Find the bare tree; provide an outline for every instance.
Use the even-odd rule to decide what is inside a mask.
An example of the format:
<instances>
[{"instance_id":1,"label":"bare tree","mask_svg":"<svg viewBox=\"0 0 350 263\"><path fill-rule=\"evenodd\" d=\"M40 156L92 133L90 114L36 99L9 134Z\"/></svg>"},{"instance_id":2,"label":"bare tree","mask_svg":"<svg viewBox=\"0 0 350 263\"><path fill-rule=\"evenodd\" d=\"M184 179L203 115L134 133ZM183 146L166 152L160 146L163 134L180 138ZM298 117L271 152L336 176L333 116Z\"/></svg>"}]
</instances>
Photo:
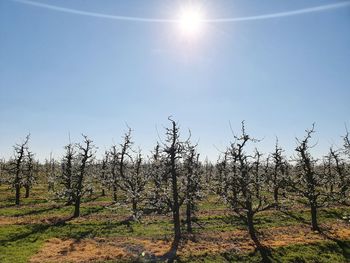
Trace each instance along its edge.
<instances>
[{"instance_id":1,"label":"bare tree","mask_svg":"<svg viewBox=\"0 0 350 263\"><path fill-rule=\"evenodd\" d=\"M24 168L23 185L25 189L25 198L28 198L30 194L30 190L36 180L35 174L36 174L35 166L33 158L34 158L34 154L27 149L26 152Z\"/></svg>"},{"instance_id":2,"label":"bare tree","mask_svg":"<svg viewBox=\"0 0 350 263\"><path fill-rule=\"evenodd\" d=\"M159 214L167 212L169 208L167 203L164 186L166 182L166 177L164 173L164 164L160 150L161 151L159 143L158 142L152 153L149 163L149 172L151 184L151 189L148 191L150 195L149 198L149 202L151 209Z\"/></svg>"},{"instance_id":3,"label":"bare tree","mask_svg":"<svg viewBox=\"0 0 350 263\"><path fill-rule=\"evenodd\" d=\"M76 151L74 145L70 143L64 147L66 152L62 160L61 166L62 170L62 172L60 178L58 178L60 183L63 187L63 191L59 192L59 196L66 199L66 205L71 205L73 202L73 176L75 167L75 157Z\"/></svg>"},{"instance_id":4,"label":"bare tree","mask_svg":"<svg viewBox=\"0 0 350 263\"><path fill-rule=\"evenodd\" d=\"M85 180L88 173L89 166L93 159L94 155L93 151L95 147L92 142L87 136L83 135L84 140L83 143L77 144L78 153L77 160L78 164L77 171L73 174L72 183L74 207L74 212L73 217L80 217L80 209L81 199L84 194L86 189Z\"/></svg>"},{"instance_id":5,"label":"bare tree","mask_svg":"<svg viewBox=\"0 0 350 263\"><path fill-rule=\"evenodd\" d=\"M45 159L44 170L45 175L47 180L48 187L48 191L55 191L55 184L58 179L59 179L59 174L58 176L59 171L57 170L59 170L57 166L60 164L56 162L56 160L52 157L52 153L50 153L50 155L49 159Z\"/></svg>"},{"instance_id":6,"label":"bare tree","mask_svg":"<svg viewBox=\"0 0 350 263\"><path fill-rule=\"evenodd\" d=\"M16 144L14 147L14 156L12 160L11 159L10 164L8 172L10 173L11 177L11 183L13 187L15 190L15 203L16 205L20 205L20 190L23 183L23 177L25 173L24 169L25 169L24 165L25 161L25 155L28 148L29 138L30 140L30 135L27 135L25 139L22 143Z\"/></svg>"},{"instance_id":7,"label":"bare tree","mask_svg":"<svg viewBox=\"0 0 350 263\"><path fill-rule=\"evenodd\" d=\"M343 160L341 156L340 151L337 151L332 148L330 148L329 157L329 168L328 168L330 173L329 176L329 180L331 180L331 185L333 186L335 184L337 192L337 201L338 201L343 204L347 204L349 192L349 187L350 181L349 174L347 174L345 161ZM334 193L334 189L330 189L332 193L333 191ZM332 173L332 170L334 170L334 173ZM335 181L334 183L332 182Z\"/></svg>"},{"instance_id":8,"label":"bare tree","mask_svg":"<svg viewBox=\"0 0 350 263\"><path fill-rule=\"evenodd\" d=\"M314 147L314 145L310 145L310 141L315 130L315 125L313 124L311 129L306 130L306 136L301 140L297 139L298 146L295 149L297 153L295 171L293 177L291 175L289 185L292 191L298 196L306 199L307 203L310 208L311 218L311 226L313 231L319 231L319 227L317 217L318 208L322 207L329 201L334 194L326 192L324 186L328 184L328 179L323 172L317 171L317 160L313 158L309 150Z\"/></svg>"},{"instance_id":9,"label":"bare tree","mask_svg":"<svg viewBox=\"0 0 350 263\"><path fill-rule=\"evenodd\" d=\"M272 168L271 175L269 179L269 181L272 185L274 202L275 207L278 208L279 206L279 202L280 190L284 190L288 171L288 164L283 155L283 149L279 146L278 141L278 139L276 139L275 150L271 155L272 163Z\"/></svg>"},{"instance_id":10,"label":"bare tree","mask_svg":"<svg viewBox=\"0 0 350 263\"><path fill-rule=\"evenodd\" d=\"M110 150L109 155L110 156L109 161L109 165L111 180L112 189L113 193L113 201L116 202L117 202L117 193L119 181L118 171L119 161L119 154L117 150L117 146L115 145L113 145Z\"/></svg>"},{"instance_id":11,"label":"bare tree","mask_svg":"<svg viewBox=\"0 0 350 263\"><path fill-rule=\"evenodd\" d=\"M147 178L144 167L143 168L142 157L140 150L139 152L134 160L130 159L129 167L126 165L127 169L124 169L123 175L120 183L120 187L125 193L127 197L128 201L130 201L132 205L132 213L134 219L138 219L141 215L140 210L138 206L141 201L142 201L144 197L145 187L147 182Z\"/></svg>"},{"instance_id":12,"label":"bare tree","mask_svg":"<svg viewBox=\"0 0 350 263\"><path fill-rule=\"evenodd\" d=\"M223 156L223 157L220 156L218 160L216 165L215 182L215 190L217 194L222 196L226 191L227 193L228 188L230 188L234 190L236 188L232 188L231 185L232 183L230 179L229 181L228 175L229 177L228 160L228 151L226 151Z\"/></svg>"},{"instance_id":13,"label":"bare tree","mask_svg":"<svg viewBox=\"0 0 350 263\"><path fill-rule=\"evenodd\" d=\"M260 243L255 228L254 221L254 217L256 213L269 209L271 206L268 202L266 189L262 189L267 185L266 181L267 181L264 171L261 171L262 167L261 160L261 155L256 149L255 154L251 155L246 153L246 148L249 143L259 142L246 133L244 122L242 122L241 135L239 136L235 136L235 141L230 146L227 151L227 154L229 162L226 166L229 170L229 174L226 178L228 186L227 190L222 192L221 195L225 201L229 204L230 208L234 211L247 226L251 239L253 240L261 254L264 262L270 262L267 251Z\"/></svg>"},{"instance_id":14,"label":"bare tree","mask_svg":"<svg viewBox=\"0 0 350 263\"><path fill-rule=\"evenodd\" d=\"M204 161L203 167L203 171L205 180L206 185L207 184L212 182L215 176L215 167L208 159L208 157L206 157Z\"/></svg>"},{"instance_id":15,"label":"bare tree","mask_svg":"<svg viewBox=\"0 0 350 263\"><path fill-rule=\"evenodd\" d=\"M174 239L170 251L164 256L171 261L176 257L177 249L180 241L182 237L181 230L180 212L180 208L185 199L185 195L182 196L179 194L185 191L183 184L181 184L181 177L183 173L183 169L182 164L180 161L184 154L185 143L180 140L179 126L170 116L168 119L171 123L171 127L166 129L166 135L165 142L162 143L162 148L163 156L162 160L163 164L164 184L163 185L164 193L166 201L172 213L173 221Z\"/></svg>"},{"instance_id":16,"label":"bare tree","mask_svg":"<svg viewBox=\"0 0 350 263\"><path fill-rule=\"evenodd\" d=\"M202 195L202 189L201 174L199 160L199 154L197 154L196 149L197 145L191 145L189 141L187 141L184 157L184 169L185 177L184 175L185 194L186 214L186 218L187 232L192 233L192 223L195 212L197 208L197 202L201 199Z\"/></svg>"},{"instance_id":17,"label":"bare tree","mask_svg":"<svg viewBox=\"0 0 350 263\"><path fill-rule=\"evenodd\" d=\"M109 186L110 180L108 171L109 167L109 153L110 152L106 151L102 160L100 169L99 170L99 177L101 185L101 195L104 196L106 195L105 191Z\"/></svg>"}]
</instances>

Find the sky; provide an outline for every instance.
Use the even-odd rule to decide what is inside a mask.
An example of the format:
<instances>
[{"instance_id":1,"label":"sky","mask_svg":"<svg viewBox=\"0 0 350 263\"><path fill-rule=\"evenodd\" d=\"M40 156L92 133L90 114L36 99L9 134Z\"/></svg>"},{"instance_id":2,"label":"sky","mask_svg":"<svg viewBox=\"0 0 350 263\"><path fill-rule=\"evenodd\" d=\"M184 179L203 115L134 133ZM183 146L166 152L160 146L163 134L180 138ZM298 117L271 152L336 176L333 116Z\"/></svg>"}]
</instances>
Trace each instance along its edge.
<instances>
[{"instance_id":1,"label":"sky","mask_svg":"<svg viewBox=\"0 0 350 263\"><path fill-rule=\"evenodd\" d=\"M94 140L100 154L114 143L119 144L128 124L132 128L135 147L140 147L147 156L157 140L164 139L165 127L169 126L168 115L180 123L182 137L186 139L190 128L193 142L198 142L201 155L215 161L217 157L233 139L233 132L239 134L241 121L245 120L247 133L262 140L256 147L267 153L273 151L276 135L289 156L296 145L295 137L303 137L305 129L316 123L316 133L313 141L318 143L313 150L317 156L325 155L330 145L341 146L341 137L345 132L345 126L350 127L350 6L300 14L263 19L214 23L208 21L202 24L200 33L186 36L179 28L178 23L122 20L64 12L10 0L1 0L0 5L0 157L9 158L13 152L12 146L31 133L30 147L39 159L44 160L51 153L59 159L68 140L80 142L82 132ZM170 20L177 19L181 9L187 1L161 0L136 1L108 0L34 0L39 3L87 12L117 16ZM345 2L333 0L295 0L291 1L269 0L205 0L192 3L200 7L205 19L238 18L275 14L319 6L324 6Z\"/></svg>"}]
</instances>

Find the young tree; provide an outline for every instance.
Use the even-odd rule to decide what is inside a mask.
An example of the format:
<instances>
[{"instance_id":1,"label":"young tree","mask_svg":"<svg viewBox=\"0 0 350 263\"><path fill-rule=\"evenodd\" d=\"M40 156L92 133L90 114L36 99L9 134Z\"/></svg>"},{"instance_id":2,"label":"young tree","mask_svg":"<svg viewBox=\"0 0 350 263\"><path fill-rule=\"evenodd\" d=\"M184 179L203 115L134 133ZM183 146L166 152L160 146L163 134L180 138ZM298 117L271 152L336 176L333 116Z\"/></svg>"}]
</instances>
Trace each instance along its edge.
<instances>
[{"instance_id":1,"label":"young tree","mask_svg":"<svg viewBox=\"0 0 350 263\"><path fill-rule=\"evenodd\" d=\"M218 195L222 196L227 191L230 186L232 182L228 179L229 174L228 163L228 151L226 151L221 160L221 156L219 158L216 165L215 182L215 190ZM230 187L232 188L230 189L236 189L234 188Z\"/></svg>"},{"instance_id":2,"label":"young tree","mask_svg":"<svg viewBox=\"0 0 350 263\"><path fill-rule=\"evenodd\" d=\"M74 207L74 212L73 217L80 217L80 208L81 200L86 190L88 190L85 183L89 168L94 156L94 152L93 151L95 147L92 142L87 136L83 135L84 140L83 143L77 144L78 155L77 156L77 170L73 174L72 183Z\"/></svg>"},{"instance_id":3,"label":"young tree","mask_svg":"<svg viewBox=\"0 0 350 263\"><path fill-rule=\"evenodd\" d=\"M274 202L275 207L278 208L279 206L279 202L280 190L283 190L286 182L286 179L288 171L288 164L283 155L283 149L279 146L278 141L278 139L276 139L275 150L271 155L272 163L272 171L271 171L269 180L272 185Z\"/></svg>"},{"instance_id":4,"label":"young tree","mask_svg":"<svg viewBox=\"0 0 350 263\"><path fill-rule=\"evenodd\" d=\"M128 128L128 131L124 134L123 139L123 143L120 144L120 151L118 151L117 146L113 145L110 151L110 156L111 156L109 165L111 170L111 176L113 191L113 199L115 203L117 200L117 192L118 188L123 188L123 182L121 181L127 179L128 165L132 164L132 159L130 153L133 143L131 140L131 128ZM124 190L126 189L121 189Z\"/></svg>"},{"instance_id":5,"label":"young tree","mask_svg":"<svg viewBox=\"0 0 350 263\"><path fill-rule=\"evenodd\" d=\"M184 171L185 177L184 175L185 194L186 214L186 218L187 232L192 233L192 223L195 212L197 208L197 202L201 199L202 195L201 191L202 189L201 174L199 160L199 155L196 151L196 145L191 145L188 140L184 156Z\"/></svg>"},{"instance_id":6,"label":"young tree","mask_svg":"<svg viewBox=\"0 0 350 263\"><path fill-rule=\"evenodd\" d=\"M215 176L215 167L208 159L208 157L206 157L203 166L203 172L205 180L205 184L208 184L212 182Z\"/></svg>"},{"instance_id":7,"label":"young tree","mask_svg":"<svg viewBox=\"0 0 350 263\"><path fill-rule=\"evenodd\" d=\"M149 201L151 208L159 214L163 213L168 212L169 206L168 208L165 192L164 186L166 179L164 172L164 163L162 159L161 150L158 142L152 153L152 157L150 159L148 168L149 170L150 180L152 184L150 190L148 191L150 195L149 197Z\"/></svg>"},{"instance_id":8,"label":"young tree","mask_svg":"<svg viewBox=\"0 0 350 263\"><path fill-rule=\"evenodd\" d=\"M330 181L331 179L333 183L333 177L335 180L335 185L337 189L337 201L338 201L343 204L347 204L347 203L349 196L349 191L350 179L349 175L346 170L346 164L344 160L342 158L339 151L337 151L332 148L330 148L329 157L329 167L330 175L329 179ZM333 188L330 192L334 192ZM332 173L332 170L334 170L334 173Z\"/></svg>"},{"instance_id":9,"label":"young tree","mask_svg":"<svg viewBox=\"0 0 350 263\"><path fill-rule=\"evenodd\" d=\"M110 169L111 182L112 186L113 196L113 201L116 202L117 202L117 193L119 182L118 170L119 162L119 154L117 150L117 146L115 145L113 145L109 153L110 156L108 165Z\"/></svg>"},{"instance_id":10,"label":"young tree","mask_svg":"<svg viewBox=\"0 0 350 263\"><path fill-rule=\"evenodd\" d=\"M317 161L312 156L309 150L315 146L310 145L310 141L314 132L315 132L314 123L311 129L306 130L306 136L301 140L297 139L298 146L295 149L297 153L295 171L294 176L290 178L290 182L289 185L292 191L297 194L297 196L305 198L310 209L311 217L311 222L312 230L319 231L319 227L317 217L318 208L323 207L327 201L329 201L334 194L326 191L324 186L328 184L329 177L328 179L322 172L317 171Z\"/></svg>"},{"instance_id":11,"label":"young tree","mask_svg":"<svg viewBox=\"0 0 350 263\"><path fill-rule=\"evenodd\" d=\"M50 155L49 159L45 159L44 170L45 175L47 180L48 187L48 191L55 191L55 181L59 179L57 166L58 164L52 156L52 153L50 153Z\"/></svg>"},{"instance_id":12,"label":"young tree","mask_svg":"<svg viewBox=\"0 0 350 263\"><path fill-rule=\"evenodd\" d=\"M9 172L12 178L10 179L13 187L15 190L15 203L16 205L20 205L20 190L23 183L23 177L25 173L25 165L24 167L25 160L25 156L27 149L28 151L28 146L30 135L27 135L25 139L22 143L16 144L14 147L14 156L12 160L10 162Z\"/></svg>"},{"instance_id":13,"label":"young tree","mask_svg":"<svg viewBox=\"0 0 350 263\"><path fill-rule=\"evenodd\" d=\"M60 197L64 197L66 200L66 205L71 205L73 202L73 177L75 161L75 157L76 151L74 145L70 143L64 147L66 152L62 160L61 165L62 171L61 175L59 179L61 185L62 183L63 187L63 192L59 193Z\"/></svg>"},{"instance_id":14,"label":"young tree","mask_svg":"<svg viewBox=\"0 0 350 263\"><path fill-rule=\"evenodd\" d=\"M248 144L257 142L259 141L249 136L246 132L244 122L242 122L242 134L239 136L235 136L235 142L231 143L231 144L227 151L228 160L230 161L226 166L229 171L227 178L227 182L228 186L227 190L222 192L221 195L225 201L229 204L230 208L236 213L247 226L250 237L253 240L261 254L264 262L270 262L265 248L259 242L255 228L254 221L254 217L256 213L269 209L272 206L268 203L267 198L266 184L267 179L264 171L261 171L262 167L261 160L261 154L257 151L252 156L245 152Z\"/></svg>"},{"instance_id":15,"label":"young tree","mask_svg":"<svg viewBox=\"0 0 350 263\"><path fill-rule=\"evenodd\" d=\"M23 185L25 189L25 198L28 198L30 194L30 190L36 180L35 175L36 172L35 169L34 165L35 166L33 158L34 158L34 154L27 149L26 152L24 167Z\"/></svg>"},{"instance_id":16,"label":"young tree","mask_svg":"<svg viewBox=\"0 0 350 263\"><path fill-rule=\"evenodd\" d=\"M143 196L145 188L147 182L147 178L143 166L141 153L139 152L134 160L131 159L128 169L124 169L124 171L121 182L120 187L126 194L127 198L132 204L132 208L133 218L138 219L140 215L140 211L138 205L143 200Z\"/></svg>"},{"instance_id":17,"label":"young tree","mask_svg":"<svg viewBox=\"0 0 350 263\"><path fill-rule=\"evenodd\" d=\"M101 184L101 195L104 196L106 195L105 190L109 187L110 179L108 169L109 171L109 153L110 152L106 151L100 165L100 169L98 170L100 182Z\"/></svg>"},{"instance_id":18,"label":"young tree","mask_svg":"<svg viewBox=\"0 0 350 263\"><path fill-rule=\"evenodd\" d=\"M180 208L185 199L185 195L180 194L185 192L182 178L183 174L183 165L180 160L184 155L184 150L186 142L182 142L180 139L179 127L177 123L169 117L168 119L171 123L171 127L166 128L166 137L164 142L162 142L162 159L161 157L162 165L162 172L164 180L162 188L166 202L172 213L173 222L174 238L170 251L164 255L164 259L172 262L176 256L178 246L182 237L180 215Z\"/></svg>"},{"instance_id":19,"label":"young tree","mask_svg":"<svg viewBox=\"0 0 350 263\"><path fill-rule=\"evenodd\" d=\"M179 164L179 159L183 156L184 146L180 139L179 128L176 122L169 117L168 119L171 123L171 128L166 128L166 141L163 147L164 147L165 159L164 157L165 165L165 170L166 176L170 179L171 195L172 196L168 196L168 203L170 206L173 215L174 233L174 240L173 244L176 244L176 247L181 237L180 213L180 209L179 185L178 183L181 171L181 168Z\"/></svg>"}]
</instances>

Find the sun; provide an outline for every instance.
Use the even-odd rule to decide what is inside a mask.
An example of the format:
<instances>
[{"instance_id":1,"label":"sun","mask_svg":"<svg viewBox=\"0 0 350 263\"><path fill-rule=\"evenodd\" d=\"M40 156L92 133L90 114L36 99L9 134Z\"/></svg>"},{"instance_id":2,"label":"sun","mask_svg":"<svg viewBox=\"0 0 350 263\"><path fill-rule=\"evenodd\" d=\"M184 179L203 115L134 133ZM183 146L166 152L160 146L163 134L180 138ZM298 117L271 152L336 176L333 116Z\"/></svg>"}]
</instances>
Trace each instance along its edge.
<instances>
[{"instance_id":1,"label":"sun","mask_svg":"<svg viewBox=\"0 0 350 263\"><path fill-rule=\"evenodd\" d=\"M204 28L204 16L203 11L201 7L197 5L186 5L188 6L183 6L180 10L178 20L178 24L180 32L186 37L193 38L191 37L196 37L201 34Z\"/></svg>"}]
</instances>

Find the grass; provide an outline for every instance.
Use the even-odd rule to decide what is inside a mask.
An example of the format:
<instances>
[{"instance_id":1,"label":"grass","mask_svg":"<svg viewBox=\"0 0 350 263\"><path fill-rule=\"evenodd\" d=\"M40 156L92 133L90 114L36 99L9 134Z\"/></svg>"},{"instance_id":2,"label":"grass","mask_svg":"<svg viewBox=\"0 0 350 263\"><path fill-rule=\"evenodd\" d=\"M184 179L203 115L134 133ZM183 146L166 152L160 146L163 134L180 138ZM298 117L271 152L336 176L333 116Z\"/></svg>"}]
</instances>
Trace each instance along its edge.
<instances>
[{"instance_id":1,"label":"grass","mask_svg":"<svg viewBox=\"0 0 350 263\"><path fill-rule=\"evenodd\" d=\"M140 222L129 222L124 220L130 215L129 206L121 205L114 209L108 208L112 201L110 196L103 197L95 196L84 200L81 209L82 218L70 219L74 208L61 202L56 202L48 195L44 186L34 187L31 198L23 199L22 205L18 207L13 205L13 193L5 186L0 186L0 262L27 262L41 249L45 246L46 241L56 238L60 240L94 240L99 237L108 240L115 238L127 238L141 240L163 240L170 243L172 236L172 223L169 216L145 215ZM223 203L213 195L200 203L197 215L198 219L194 226L195 237L203 239L203 243L193 244L193 251L180 253L179 262L260 262L259 253L251 252L244 250L239 251L229 248L221 250L214 246L215 242L222 241L218 235L227 233L223 245L232 243L229 234L238 231L245 231L245 227L239 219L231 215ZM313 243L295 244L279 247L273 247L271 251L272 259L276 262L350 262L350 240L336 240L328 239L317 240ZM257 231L264 233L277 228L300 227L307 227L310 221L310 214L306 208L290 210L284 212L272 210L257 214L255 219ZM333 207L319 210L319 220L321 224L339 226L349 224L342 219L345 214L350 214L350 207ZM243 236L241 243L250 243ZM94 262L99 262L98 258Z\"/></svg>"},{"instance_id":2,"label":"grass","mask_svg":"<svg viewBox=\"0 0 350 263\"><path fill-rule=\"evenodd\" d=\"M349 262L350 258L343 254L344 252L342 247L335 242L326 242L319 242L314 244L304 245L293 245L271 250L271 262L280 262L301 263L305 262L314 263L329 263L333 262L342 263ZM191 262L195 263L200 262L241 262L258 263L262 261L260 254L256 252L246 253L248 254L240 254L233 251L229 251L224 253L215 255L206 255L202 257L189 257L179 261L182 262ZM350 247L350 241L345 242L348 250Z\"/></svg>"}]
</instances>

